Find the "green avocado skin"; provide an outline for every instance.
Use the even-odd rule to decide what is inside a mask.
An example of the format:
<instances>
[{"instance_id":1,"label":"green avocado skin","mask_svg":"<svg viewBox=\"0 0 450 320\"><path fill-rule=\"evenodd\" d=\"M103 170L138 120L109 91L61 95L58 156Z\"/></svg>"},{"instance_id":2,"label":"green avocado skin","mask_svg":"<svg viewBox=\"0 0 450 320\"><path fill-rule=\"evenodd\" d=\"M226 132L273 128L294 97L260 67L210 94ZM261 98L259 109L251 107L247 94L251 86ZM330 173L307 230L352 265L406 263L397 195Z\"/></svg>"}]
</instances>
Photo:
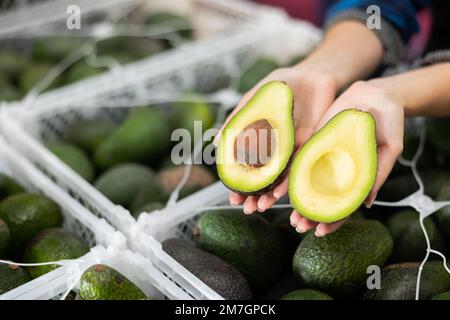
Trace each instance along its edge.
<instances>
[{"instance_id":1,"label":"green avocado skin","mask_svg":"<svg viewBox=\"0 0 450 320\"><path fill-rule=\"evenodd\" d=\"M53 144L49 146L49 150L60 159L70 167L82 177L89 182L93 180L94 176L94 169L92 164L88 157L82 149L77 146L69 144L62 143L58 144Z\"/></svg>"},{"instance_id":2,"label":"green avocado skin","mask_svg":"<svg viewBox=\"0 0 450 320\"><path fill-rule=\"evenodd\" d=\"M280 298L280 300L334 300L329 295L320 291L312 289L300 289L291 292L287 294Z\"/></svg>"},{"instance_id":3,"label":"green avocado skin","mask_svg":"<svg viewBox=\"0 0 450 320\"><path fill-rule=\"evenodd\" d=\"M369 300L415 300L417 277L420 263L402 263L388 266L381 271L381 289L368 290L364 295L364 299ZM442 261L432 261L426 263L421 276L419 300L427 300L440 293L450 290L450 274L445 271Z\"/></svg>"},{"instance_id":4,"label":"green avocado skin","mask_svg":"<svg viewBox=\"0 0 450 320\"><path fill-rule=\"evenodd\" d=\"M38 64L33 64L27 67L24 71L20 76L19 81L20 88L23 93L27 93L37 85L46 77L53 67L51 64L43 63L36 63ZM61 80L58 76L45 90L53 89L57 87L61 84Z\"/></svg>"},{"instance_id":5,"label":"green avocado skin","mask_svg":"<svg viewBox=\"0 0 450 320\"><path fill-rule=\"evenodd\" d=\"M109 121L105 121L100 119L91 120L81 121L73 124L68 127L65 131L63 135L62 140L68 143L76 145L82 149L89 154L92 154L97 147L111 134L116 127L116 125Z\"/></svg>"},{"instance_id":6,"label":"green avocado skin","mask_svg":"<svg viewBox=\"0 0 450 320\"><path fill-rule=\"evenodd\" d=\"M94 265L87 269L83 274L80 280L80 289L79 294L82 300L141 300L146 299L145 294L133 283L123 275L111 267L104 265Z\"/></svg>"},{"instance_id":7,"label":"green avocado skin","mask_svg":"<svg viewBox=\"0 0 450 320\"><path fill-rule=\"evenodd\" d=\"M293 256L298 246L302 240L305 236L305 234L301 234L296 231L294 227L290 223L290 216L293 210L288 210L288 211L276 214L276 216L271 223L272 225L277 231L283 240L288 255Z\"/></svg>"},{"instance_id":8,"label":"green avocado skin","mask_svg":"<svg viewBox=\"0 0 450 320\"><path fill-rule=\"evenodd\" d=\"M0 259L4 258L7 254L10 243L11 236L10 231L7 225L4 221L0 219Z\"/></svg>"},{"instance_id":9,"label":"green avocado skin","mask_svg":"<svg viewBox=\"0 0 450 320\"><path fill-rule=\"evenodd\" d=\"M239 271L230 264L222 259L197 248L191 243L185 240L179 239L167 239L162 244L165 251L182 265L196 276L208 286L214 290L227 300L248 300L252 299L252 293L249 285L247 281Z\"/></svg>"},{"instance_id":10,"label":"green avocado skin","mask_svg":"<svg viewBox=\"0 0 450 320\"><path fill-rule=\"evenodd\" d=\"M28 263L39 263L79 258L89 251L89 246L80 238L71 234L64 230L59 228L50 228L42 231L33 238L29 243L25 251L23 260ZM27 270L32 278L34 279L59 267L59 265L53 264L55 265L50 265L31 267L27 267Z\"/></svg>"},{"instance_id":11,"label":"green avocado skin","mask_svg":"<svg viewBox=\"0 0 450 320\"><path fill-rule=\"evenodd\" d=\"M74 51L78 50L82 44L83 44L84 40L71 37L50 37L38 41L34 44L33 49L33 57L38 60L45 61L52 63L57 63L66 57Z\"/></svg>"},{"instance_id":12,"label":"green avocado skin","mask_svg":"<svg viewBox=\"0 0 450 320\"><path fill-rule=\"evenodd\" d=\"M125 163L111 168L102 174L95 182L95 187L114 203L129 208L133 203L134 198L136 197L141 189L157 180L153 170L143 165L132 163ZM162 191L162 186L158 189Z\"/></svg>"},{"instance_id":13,"label":"green avocado skin","mask_svg":"<svg viewBox=\"0 0 450 320\"><path fill-rule=\"evenodd\" d=\"M248 281L252 289L255 294L265 289L269 289L281 276L282 271L285 260L285 250L283 242L276 230L265 220L259 216L253 215L249 216L235 210L225 211L217 211L207 212L202 215L197 223L197 227L194 233L199 248L223 259L232 265L243 274Z\"/></svg>"},{"instance_id":14,"label":"green avocado skin","mask_svg":"<svg viewBox=\"0 0 450 320\"><path fill-rule=\"evenodd\" d=\"M238 86L238 91L243 94L247 92L251 89L260 81L272 71L278 68L278 66L276 62L270 59L264 58L259 59L242 74L239 81Z\"/></svg>"},{"instance_id":15,"label":"green avocado skin","mask_svg":"<svg viewBox=\"0 0 450 320\"><path fill-rule=\"evenodd\" d=\"M24 192L24 190L19 184L9 177L5 175L0 173L0 201L14 194L20 193Z\"/></svg>"},{"instance_id":16,"label":"green avocado skin","mask_svg":"<svg viewBox=\"0 0 450 320\"><path fill-rule=\"evenodd\" d=\"M156 210L160 210L166 207L165 206L165 205L159 202L150 202L134 210L132 210L132 214L135 219L138 219L139 215L144 212L149 213L150 213Z\"/></svg>"},{"instance_id":17,"label":"green avocado skin","mask_svg":"<svg viewBox=\"0 0 450 320\"><path fill-rule=\"evenodd\" d=\"M394 240L394 248L389 261L394 263L401 262L412 262L422 260L425 256L427 247L425 238L422 231L420 223L419 214L412 209L407 209L394 214L388 219L386 224L392 235ZM445 252L444 240L434 221L429 217L424 220L424 224L430 240L431 247L441 252ZM431 258L441 259L437 256L432 256Z\"/></svg>"},{"instance_id":18,"label":"green avocado skin","mask_svg":"<svg viewBox=\"0 0 450 320\"><path fill-rule=\"evenodd\" d=\"M20 55L15 53L1 50L0 55L0 73L6 75L10 78L19 76L26 68L28 64L28 62L25 58Z\"/></svg>"},{"instance_id":19,"label":"green avocado skin","mask_svg":"<svg viewBox=\"0 0 450 320\"><path fill-rule=\"evenodd\" d=\"M184 128L190 131L192 139L192 143L195 143L194 138L194 121L201 121L203 132L211 128L214 124L216 116L214 106L209 104L200 96L194 93L184 93L178 97L179 101L173 104L173 116L171 120L173 124L173 129Z\"/></svg>"},{"instance_id":20,"label":"green avocado skin","mask_svg":"<svg viewBox=\"0 0 450 320\"><path fill-rule=\"evenodd\" d=\"M4 220L10 229L11 236L10 252L15 255L22 251L29 240L42 230L55 227L59 227L62 223L62 215L59 206L52 200L44 196L35 194L24 193L11 196L0 203L0 219Z\"/></svg>"},{"instance_id":21,"label":"green avocado skin","mask_svg":"<svg viewBox=\"0 0 450 320\"><path fill-rule=\"evenodd\" d=\"M87 63L84 61L80 61L75 64L71 66L71 67L65 76L64 79L65 84L69 84L77 82L87 78L95 76L100 74L105 71L105 67L98 67L92 66Z\"/></svg>"},{"instance_id":22,"label":"green avocado skin","mask_svg":"<svg viewBox=\"0 0 450 320\"><path fill-rule=\"evenodd\" d=\"M172 28L176 30L174 33L178 34L181 37L187 39L191 39L193 35L192 29L193 29L192 25L189 19L183 16L177 15L170 12L160 11L162 12L157 12L152 14L146 18L145 23L150 26L154 26ZM170 32L169 35L169 40L170 38Z\"/></svg>"},{"instance_id":23,"label":"green avocado skin","mask_svg":"<svg viewBox=\"0 0 450 320\"><path fill-rule=\"evenodd\" d=\"M293 260L293 272L305 286L323 291L335 297L348 296L355 294L363 290L367 277L367 267L372 265L383 266L392 251L393 241L388 229L379 222L374 220L350 219L338 231L323 237L316 237L313 233L309 233L303 240L295 253Z\"/></svg>"},{"instance_id":24,"label":"green avocado skin","mask_svg":"<svg viewBox=\"0 0 450 320\"><path fill-rule=\"evenodd\" d=\"M442 293L435 295L437 296L432 297L431 300L450 300L450 291Z\"/></svg>"},{"instance_id":25,"label":"green avocado skin","mask_svg":"<svg viewBox=\"0 0 450 320\"><path fill-rule=\"evenodd\" d=\"M153 180L148 180L146 184L136 193L131 204L130 209L134 212L138 211L141 207L151 202L157 202L166 203L170 195L164 191L162 186L158 179L151 179Z\"/></svg>"},{"instance_id":26,"label":"green avocado skin","mask_svg":"<svg viewBox=\"0 0 450 320\"><path fill-rule=\"evenodd\" d=\"M141 108L133 111L121 125L106 139L100 144L95 153L94 160L97 168L104 170L118 164L126 162L133 162L146 163L159 161L169 148L170 138L170 129L165 115L159 110L155 108Z\"/></svg>"},{"instance_id":27,"label":"green avocado skin","mask_svg":"<svg viewBox=\"0 0 450 320\"><path fill-rule=\"evenodd\" d=\"M450 192L450 171L446 170L437 170L433 171L425 177L425 186L426 194L433 198L439 197L444 200L445 196L445 192ZM450 198L448 194L447 193L447 198Z\"/></svg>"},{"instance_id":28,"label":"green avocado skin","mask_svg":"<svg viewBox=\"0 0 450 320\"><path fill-rule=\"evenodd\" d=\"M5 293L26 283L31 280L26 270L19 266L14 265L10 265L1 263L0 266L0 295Z\"/></svg>"}]
</instances>

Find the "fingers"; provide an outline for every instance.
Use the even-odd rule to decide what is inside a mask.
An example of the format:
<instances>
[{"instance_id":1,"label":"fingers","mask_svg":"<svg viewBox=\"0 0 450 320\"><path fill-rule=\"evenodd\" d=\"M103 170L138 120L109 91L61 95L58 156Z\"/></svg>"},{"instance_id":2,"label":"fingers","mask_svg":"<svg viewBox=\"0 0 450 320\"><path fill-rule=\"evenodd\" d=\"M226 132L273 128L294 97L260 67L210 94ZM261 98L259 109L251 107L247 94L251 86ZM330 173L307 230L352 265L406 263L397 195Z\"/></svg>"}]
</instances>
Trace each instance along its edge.
<instances>
[{"instance_id":1,"label":"fingers","mask_svg":"<svg viewBox=\"0 0 450 320\"><path fill-rule=\"evenodd\" d=\"M244 209L243 210L245 214L250 214L255 212L257 208L257 203L258 197L254 196L248 196L243 205Z\"/></svg>"},{"instance_id":2,"label":"fingers","mask_svg":"<svg viewBox=\"0 0 450 320\"><path fill-rule=\"evenodd\" d=\"M261 196L260 197L257 202L257 209L260 213L265 211L274 205L276 201L286 194L288 190L288 181L287 177L282 180L283 181L272 190Z\"/></svg>"},{"instance_id":3,"label":"fingers","mask_svg":"<svg viewBox=\"0 0 450 320\"><path fill-rule=\"evenodd\" d=\"M321 237L334 232L344 224L349 218L349 217L342 220L338 221L334 223L319 223L317 227L316 228L315 234L317 237Z\"/></svg>"},{"instance_id":4,"label":"fingers","mask_svg":"<svg viewBox=\"0 0 450 320\"><path fill-rule=\"evenodd\" d=\"M367 207L370 208L375 200L377 194L382 185L384 184L392 169L398 157L401 154L402 146L391 145L389 146L384 146L379 148L378 153L378 164L376 180L372 189L365 201Z\"/></svg>"},{"instance_id":5,"label":"fingers","mask_svg":"<svg viewBox=\"0 0 450 320\"><path fill-rule=\"evenodd\" d=\"M234 206L240 205L241 204L245 201L246 197L237 193L233 192L231 192L229 198L230 204Z\"/></svg>"},{"instance_id":6,"label":"fingers","mask_svg":"<svg viewBox=\"0 0 450 320\"><path fill-rule=\"evenodd\" d=\"M287 193L288 189L288 177L287 177L283 179L283 181L272 190L273 197L277 200L284 196Z\"/></svg>"},{"instance_id":7,"label":"fingers","mask_svg":"<svg viewBox=\"0 0 450 320\"><path fill-rule=\"evenodd\" d=\"M306 232L314 228L318 225L318 223L305 218L298 213L298 212L294 210L291 215L290 217L290 221L291 225L295 228L297 232L302 233Z\"/></svg>"},{"instance_id":8,"label":"fingers","mask_svg":"<svg viewBox=\"0 0 450 320\"><path fill-rule=\"evenodd\" d=\"M214 146L218 146L223 129L228 123L235 115L238 112L242 109L253 96L256 92L262 85L262 83L260 83L257 85L243 96L238 105L233 110L227 118L223 124L221 128L215 137L213 141Z\"/></svg>"},{"instance_id":9,"label":"fingers","mask_svg":"<svg viewBox=\"0 0 450 320\"><path fill-rule=\"evenodd\" d=\"M290 218L290 223L292 227L296 228L297 226L297 225L301 219L301 217L295 210L291 213Z\"/></svg>"},{"instance_id":10,"label":"fingers","mask_svg":"<svg viewBox=\"0 0 450 320\"><path fill-rule=\"evenodd\" d=\"M272 192L271 191L261 196L260 197L257 202L257 209L259 212L263 212L270 208L277 200L278 199L274 197Z\"/></svg>"},{"instance_id":11,"label":"fingers","mask_svg":"<svg viewBox=\"0 0 450 320\"><path fill-rule=\"evenodd\" d=\"M302 216L296 211L294 210L290 217L290 224L295 228L298 233L304 233L309 231L315 228L315 234L318 238L334 232L344 224L349 218L349 217L334 223L319 223L308 219Z\"/></svg>"}]
</instances>

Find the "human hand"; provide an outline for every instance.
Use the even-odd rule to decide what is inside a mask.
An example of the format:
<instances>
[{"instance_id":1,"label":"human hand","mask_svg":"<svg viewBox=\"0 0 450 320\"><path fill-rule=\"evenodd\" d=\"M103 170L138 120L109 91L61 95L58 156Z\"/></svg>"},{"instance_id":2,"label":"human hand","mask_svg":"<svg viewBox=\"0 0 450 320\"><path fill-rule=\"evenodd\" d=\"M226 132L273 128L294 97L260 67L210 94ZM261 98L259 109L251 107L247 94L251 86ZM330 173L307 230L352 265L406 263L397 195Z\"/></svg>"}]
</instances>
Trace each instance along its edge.
<instances>
[{"instance_id":1,"label":"human hand","mask_svg":"<svg viewBox=\"0 0 450 320\"><path fill-rule=\"evenodd\" d=\"M296 67L279 69L274 71L256 85L253 89L246 93L240 102L227 119L222 129L230 120L253 96L260 87L270 81L283 81L291 88L294 96L294 121L296 132L295 140L296 138L295 151L308 140L314 131L319 121L336 96L337 90L337 86L335 80L329 75L325 73L317 71L312 68L301 64ZM262 212L268 209L280 198L287 193L288 188L287 175L282 182L272 190L260 196L244 196L234 192L230 192L230 203L233 205L239 205L243 203L244 209L244 213L250 214L256 211ZM220 138L220 131L215 140L216 146Z\"/></svg>"},{"instance_id":2,"label":"human hand","mask_svg":"<svg viewBox=\"0 0 450 320\"><path fill-rule=\"evenodd\" d=\"M379 190L386 180L403 148L404 110L404 102L397 96L389 91L383 84L383 80L379 79L366 82L362 81L356 82L345 91L329 108L318 123L316 131L323 127L333 116L342 111L349 108L357 108L363 111L370 112L374 117L376 121L376 132L378 160L378 165L376 181L365 202L367 207L370 207L373 203ZM333 232L339 228L348 218L342 220L334 223L318 223L305 218L298 212L294 210L290 219L291 225L296 228L297 232L304 233L316 227L315 236L322 236Z\"/></svg>"}]
</instances>

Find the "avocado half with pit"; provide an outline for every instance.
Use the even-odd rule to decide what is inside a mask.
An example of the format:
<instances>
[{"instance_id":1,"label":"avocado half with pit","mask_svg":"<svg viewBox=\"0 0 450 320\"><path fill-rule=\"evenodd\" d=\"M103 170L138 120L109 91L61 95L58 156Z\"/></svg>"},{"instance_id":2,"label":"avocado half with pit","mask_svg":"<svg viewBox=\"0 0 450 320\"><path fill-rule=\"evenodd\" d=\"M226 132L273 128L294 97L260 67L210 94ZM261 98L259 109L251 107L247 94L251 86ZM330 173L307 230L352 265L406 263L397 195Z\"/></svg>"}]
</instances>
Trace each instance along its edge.
<instances>
[{"instance_id":1,"label":"avocado half with pit","mask_svg":"<svg viewBox=\"0 0 450 320\"><path fill-rule=\"evenodd\" d=\"M374 184L377 170L377 150L374 118L370 113L352 109L348 109L337 114L321 129L308 140L294 158L289 177L289 195L291 203L297 212L309 219L318 222L332 223L348 216L358 209L368 195Z\"/></svg>"},{"instance_id":2,"label":"avocado half with pit","mask_svg":"<svg viewBox=\"0 0 450 320\"><path fill-rule=\"evenodd\" d=\"M236 114L223 129L222 134L217 150L216 159L218 174L223 183L230 189L244 195L257 195L271 190L282 179L287 168L294 148L295 140L293 117L293 95L289 86L282 82L272 81L261 87L247 104L240 110Z\"/></svg>"}]
</instances>

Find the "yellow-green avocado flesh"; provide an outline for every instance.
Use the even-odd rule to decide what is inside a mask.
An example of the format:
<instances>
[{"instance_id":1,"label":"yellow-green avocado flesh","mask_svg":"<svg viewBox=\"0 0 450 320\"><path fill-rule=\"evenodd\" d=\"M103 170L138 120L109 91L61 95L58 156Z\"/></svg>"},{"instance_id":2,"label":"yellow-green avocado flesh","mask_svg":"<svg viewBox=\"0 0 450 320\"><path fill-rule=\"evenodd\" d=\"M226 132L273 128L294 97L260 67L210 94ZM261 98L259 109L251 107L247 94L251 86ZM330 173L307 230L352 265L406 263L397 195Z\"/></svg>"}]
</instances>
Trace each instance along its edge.
<instances>
[{"instance_id":1,"label":"yellow-green avocado flesh","mask_svg":"<svg viewBox=\"0 0 450 320\"><path fill-rule=\"evenodd\" d=\"M295 140L294 124L292 115L293 111L293 94L288 85L279 81L272 81L262 86L248 103L240 110L236 114L223 129L222 134L217 150L216 163L219 177L228 188L238 193L246 195L257 195L266 192L275 187L283 176L288 165L294 148ZM239 135L247 128L264 122L272 129L270 139L275 142L271 147L270 157L265 164L252 166L238 161L236 154L235 146Z\"/></svg>"},{"instance_id":2,"label":"yellow-green avocado flesh","mask_svg":"<svg viewBox=\"0 0 450 320\"><path fill-rule=\"evenodd\" d=\"M291 203L296 211L308 219L318 222L331 223L342 219L353 213L364 201L372 188L375 181L377 169L377 151L375 127L375 120L370 113L354 109L347 109L337 114L321 129L308 140L294 158L289 177L289 195Z\"/></svg>"}]
</instances>

